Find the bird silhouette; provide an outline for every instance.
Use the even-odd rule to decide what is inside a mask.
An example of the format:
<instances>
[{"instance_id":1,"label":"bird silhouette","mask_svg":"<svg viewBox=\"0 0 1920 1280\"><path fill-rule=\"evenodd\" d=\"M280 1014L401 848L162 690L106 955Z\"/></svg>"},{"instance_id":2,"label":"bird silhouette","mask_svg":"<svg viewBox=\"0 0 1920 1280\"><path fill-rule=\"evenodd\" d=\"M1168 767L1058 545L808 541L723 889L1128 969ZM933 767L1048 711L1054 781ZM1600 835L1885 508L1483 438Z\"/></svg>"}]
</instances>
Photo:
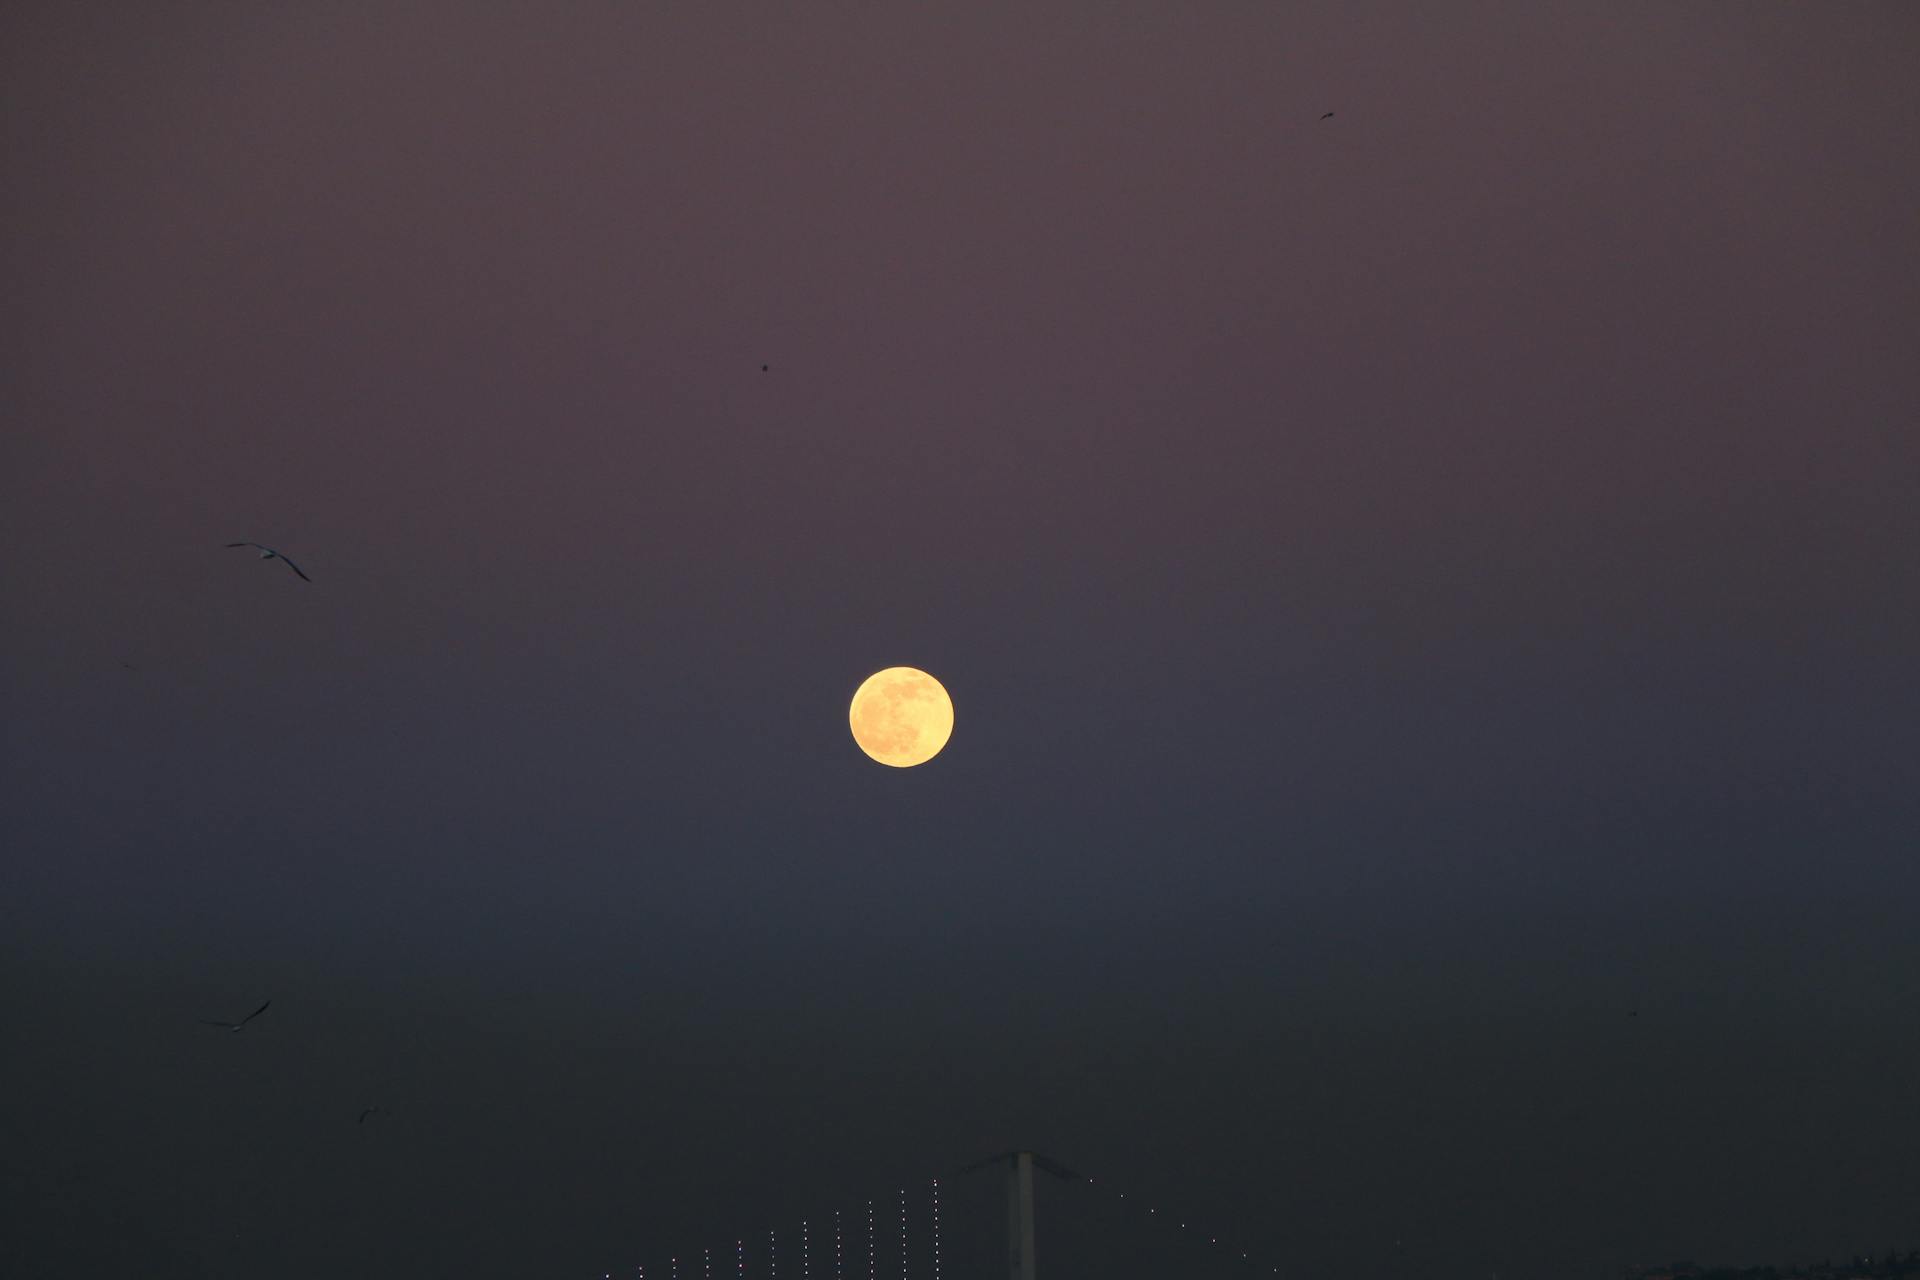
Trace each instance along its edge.
<instances>
[{"instance_id":1,"label":"bird silhouette","mask_svg":"<svg viewBox=\"0 0 1920 1280\"><path fill-rule=\"evenodd\" d=\"M237 1022L231 1022L223 1020L201 1019L202 1024L218 1027L233 1033L237 1033L243 1029L245 1025L266 1011L271 1002L270 998L251 1013Z\"/></svg>"},{"instance_id":2,"label":"bird silhouette","mask_svg":"<svg viewBox=\"0 0 1920 1280\"><path fill-rule=\"evenodd\" d=\"M257 549L260 554L260 558L268 560L279 559L304 581L312 582L310 578L289 558L273 549L254 542L244 541L224 545L229 548L246 547Z\"/></svg>"},{"instance_id":3,"label":"bird silhouette","mask_svg":"<svg viewBox=\"0 0 1920 1280\"><path fill-rule=\"evenodd\" d=\"M1333 117L1335 113L1332 110L1323 114L1320 118L1322 120L1328 119Z\"/></svg>"},{"instance_id":4,"label":"bird silhouette","mask_svg":"<svg viewBox=\"0 0 1920 1280\"><path fill-rule=\"evenodd\" d=\"M377 1105L366 1107L361 1111L356 1124L364 1124L368 1118L380 1112L381 1108Z\"/></svg>"},{"instance_id":5,"label":"bird silhouette","mask_svg":"<svg viewBox=\"0 0 1920 1280\"><path fill-rule=\"evenodd\" d=\"M765 373L769 371L770 366L764 363L761 367L761 371Z\"/></svg>"}]
</instances>

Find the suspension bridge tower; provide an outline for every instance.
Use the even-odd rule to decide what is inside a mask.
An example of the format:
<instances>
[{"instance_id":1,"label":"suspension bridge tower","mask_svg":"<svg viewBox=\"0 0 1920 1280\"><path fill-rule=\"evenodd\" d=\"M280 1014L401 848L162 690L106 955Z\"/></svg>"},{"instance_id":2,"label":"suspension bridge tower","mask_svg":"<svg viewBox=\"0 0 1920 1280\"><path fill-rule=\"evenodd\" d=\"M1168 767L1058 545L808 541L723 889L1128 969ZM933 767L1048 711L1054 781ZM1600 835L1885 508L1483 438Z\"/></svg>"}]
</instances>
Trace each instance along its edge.
<instances>
[{"instance_id":1,"label":"suspension bridge tower","mask_svg":"<svg viewBox=\"0 0 1920 1280\"><path fill-rule=\"evenodd\" d=\"M1008 1216L1010 1280L1036 1280L1034 1257L1034 1172L1036 1168L1065 1180L1078 1180L1078 1175L1056 1162L1030 1151L1017 1150L990 1157L967 1167L969 1171L1005 1162L1008 1172Z\"/></svg>"}]
</instances>

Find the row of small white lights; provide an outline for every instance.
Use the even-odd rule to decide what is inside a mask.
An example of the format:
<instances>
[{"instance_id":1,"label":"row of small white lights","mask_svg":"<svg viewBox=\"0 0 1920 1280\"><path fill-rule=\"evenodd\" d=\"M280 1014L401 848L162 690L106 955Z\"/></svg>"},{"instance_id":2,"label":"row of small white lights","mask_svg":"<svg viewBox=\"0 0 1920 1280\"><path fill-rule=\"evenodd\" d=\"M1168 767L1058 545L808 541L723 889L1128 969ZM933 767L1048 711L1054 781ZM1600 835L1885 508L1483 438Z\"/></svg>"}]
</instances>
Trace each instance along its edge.
<instances>
[{"instance_id":1,"label":"row of small white lights","mask_svg":"<svg viewBox=\"0 0 1920 1280\"><path fill-rule=\"evenodd\" d=\"M932 1247L931 1280L940 1280L939 1181L932 1181L931 1236ZM868 1280L878 1280L877 1259L877 1218L873 1200L866 1203L868 1225ZM899 1191L901 1276L905 1278L908 1242L907 1221L908 1215L907 1192L904 1188ZM835 1279L844 1280L845 1254L840 1212L833 1213L834 1227ZM810 1224L805 1219L801 1223L801 1280L811 1280L810 1257ZM777 1232L770 1230L768 1234L768 1278L777 1280ZM745 1280L747 1263L743 1239L736 1241L736 1275ZM711 1251L703 1250L702 1280L712 1280ZM669 1280L679 1280L678 1258L670 1259ZM1195 1231L1188 1223L1170 1215L1162 1221L1174 1221L1182 1231ZM1218 1248L1220 1242L1216 1236L1208 1235L1205 1242ZM645 1280L645 1268L637 1266L635 1280ZM1251 1263L1250 1253L1237 1250L1239 1259ZM1147 1215L1159 1218L1157 1208L1146 1207ZM1119 1200L1128 1199L1125 1192L1114 1191ZM1281 1270L1277 1264L1268 1268L1276 1274ZM1088 1186L1097 1185L1094 1179L1086 1178ZM612 1273L605 1273L603 1280L613 1280Z\"/></svg>"},{"instance_id":2,"label":"row of small white lights","mask_svg":"<svg viewBox=\"0 0 1920 1280\"><path fill-rule=\"evenodd\" d=\"M1180 1229L1191 1232L1197 1230L1170 1214L1166 1219L1160 1219L1156 1207L1146 1207L1146 1213L1160 1220L1175 1222ZM1237 1251L1239 1259L1254 1265L1248 1251ZM1218 1238L1208 1234L1205 1238L1207 1243L1212 1246L1220 1246ZM1121 1200L1127 1199L1126 1193L1116 1191L1112 1192ZM1084 1179L1090 1187L1096 1185L1094 1178ZM1269 1269L1277 1274L1280 1270L1279 1265L1274 1265Z\"/></svg>"},{"instance_id":3,"label":"row of small white lights","mask_svg":"<svg viewBox=\"0 0 1920 1280\"><path fill-rule=\"evenodd\" d=\"M941 1280L939 1206L939 1181L932 1181L931 1218L931 1280ZM866 1203L868 1225L868 1280L878 1280L877 1261L877 1219L873 1200ZM908 1223L907 1190L899 1190L901 1277L907 1275ZM838 1211L833 1213L835 1270L836 1280L844 1279L845 1254L841 1215ZM810 1221L800 1222L801 1238L800 1268L801 1280L811 1280L811 1252ZM769 1280L778 1280L777 1230L768 1230L767 1273ZM748 1271L744 1238L736 1241L736 1276L743 1280ZM702 1249L702 1280L712 1280L711 1249ZM680 1280L679 1260L677 1256L669 1260L668 1280ZM634 1280L646 1280L645 1266L636 1266ZM613 1280L613 1272L603 1273L603 1280Z\"/></svg>"}]
</instances>

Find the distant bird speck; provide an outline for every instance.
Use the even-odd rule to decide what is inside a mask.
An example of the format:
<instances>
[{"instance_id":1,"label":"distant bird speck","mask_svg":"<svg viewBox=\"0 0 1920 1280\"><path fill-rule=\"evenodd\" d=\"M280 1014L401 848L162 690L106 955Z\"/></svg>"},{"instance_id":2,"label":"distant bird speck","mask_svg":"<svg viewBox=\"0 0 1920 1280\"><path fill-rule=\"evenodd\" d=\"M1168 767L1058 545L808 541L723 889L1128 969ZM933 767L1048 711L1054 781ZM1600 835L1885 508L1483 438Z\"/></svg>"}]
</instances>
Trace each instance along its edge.
<instances>
[{"instance_id":1,"label":"distant bird speck","mask_svg":"<svg viewBox=\"0 0 1920 1280\"><path fill-rule=\"evenodd\" d=\"M764 364L760 368L763 373L768 372L771 366Z\"/></svg>"},{"instance_id":2,"label":"distant bird speck","mask_svg":"<svg viewBox=\"0 0 1920 1280\"><path fill-rule=\"evenodd\" d=\"M1323 114L1320 118L1322 120L1333 118L1335 113L1332 110Z\"/></svg>"},{"instance_id":3,"label":"distant bird speck","mask_svg":"<svg viewBox=\"0 0 1920 1280\"><path fill-rule=\"evenodd\" d=\"M377 1105L364 1108L358 1117L357 1124L364 1124L368 1118L380 1112L381 1108Z\"/></svg>"},{"instance_id":4,"label":"distant bird speck","mask_svg":"<svg viewBox=\"0 0 1920 1280\"><path fill-rule=\"evenodd\" d=\"M119 665L128 670L138 672L140 669L132 664L122 661Z\"/></svg>"},{"instance_id":5,"label":"distant bird speck","mask_svg":"<svg viewBox=\"0 0 1920 1280\"><path fill-rule=\"evenodd\" d=\"M260 554L260 558L268 560L278 559L287 564L302 580L311 582L310 578L293 562L289 558L273 549L257 543L245 541L225 544L228 548L247 547L257 549Z\"/></svg>"},{"instance_id":6,"label":"distant bird speck","mask_svg":"<svg viewBox=\"0 0 1920 1280\"><path fill-rule=\"evenodd\" d=\"M237 1022L202 1019L202 1024L218 1027L233 1033L239 1032L250 1022L266 1011L272 1001L269 999L251 1013Z\"/></svg>"}]
</instances>

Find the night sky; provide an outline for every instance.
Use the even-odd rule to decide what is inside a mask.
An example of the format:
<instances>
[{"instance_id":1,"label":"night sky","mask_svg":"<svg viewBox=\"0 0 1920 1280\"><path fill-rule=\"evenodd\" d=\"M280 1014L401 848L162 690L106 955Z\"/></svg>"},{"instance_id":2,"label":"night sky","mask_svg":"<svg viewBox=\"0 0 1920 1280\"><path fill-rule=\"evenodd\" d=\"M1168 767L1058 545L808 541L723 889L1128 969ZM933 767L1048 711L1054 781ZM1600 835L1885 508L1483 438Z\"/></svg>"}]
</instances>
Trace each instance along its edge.
<instances>
[{"instance_id":1,"label":"night sky","mask_svg":"<svg viewBox=\"0 0 1920 1280\"><path fill-rule=\"evenodd\" d=\"M0 22L0 764L0 1274L23 1277L601 1276L942 1181L951 1187L949 1280L1001 1275L998 1175L958 1167L1024 1145L1096 1179L1042 1188L1042 1276L1596 1277L1670 1257L1773 1264L1920 1242L1920 9L1910 4L503 4L14 3ZM846 704L865 675L901 663L932 671L954 697L953 740L923 768L877 766L849 738ZM1095 1202L1115 1184L1233 1238L1262 1269L1182 1253ZM199 1025L274 1002L241 1036ZM280 547L314 580L223 543Z\"/></svg>"}]
</instances>

